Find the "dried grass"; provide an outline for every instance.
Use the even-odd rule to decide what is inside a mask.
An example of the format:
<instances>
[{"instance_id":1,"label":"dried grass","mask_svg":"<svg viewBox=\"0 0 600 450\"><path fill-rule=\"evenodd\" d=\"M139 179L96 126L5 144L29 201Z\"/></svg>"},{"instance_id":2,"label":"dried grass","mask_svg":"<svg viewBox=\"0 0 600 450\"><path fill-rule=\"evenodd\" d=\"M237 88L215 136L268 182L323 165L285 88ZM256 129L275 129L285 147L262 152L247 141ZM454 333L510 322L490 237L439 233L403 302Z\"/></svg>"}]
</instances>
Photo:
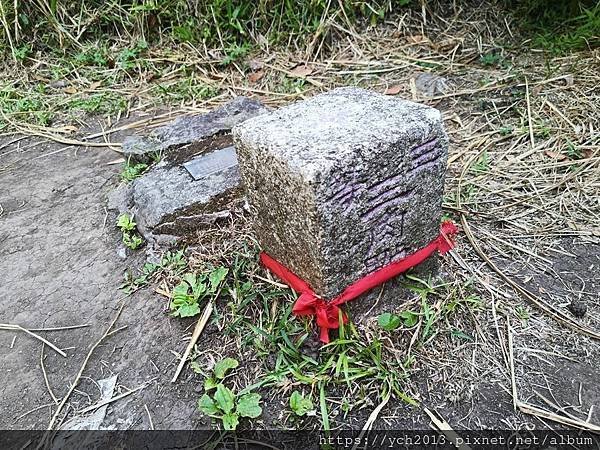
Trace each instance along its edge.
<instances>
[{"instance_id":1,"label":"dried grass","mask_svg":"<svg viewBox=\"0 0 600 450\"><path fill-rule=\"evenodd\" d=\"M440 108L444 113L450 141L449 170L444 208L462 224L465 232L456 251L443 261L448 272L446 289L435 300L438 309L453 298L465 298L474 291L484 299L484 311L466 311L439 325L435 341L414 347L414 335L386 338L387 353L401 362L411 355L417 360L411 371L422 376L406 380L406 392L431 404L473 404L466 415L450 419L453 427L485 427L485 423L475 413L474 399L483 379L500 394L514 392L519 383L526 389L530 375L519 362L524 350L507 351L505 328L508 318L515 318L520 308L531 310L529 320L517 321L512 331L538 359L560 355L581 359L566 348L544 338L559 332L573 349L589 349L590 357L599 358L594 341L600 332L600 305L597 292L569 281L552 267L557 260L575 257L573 248L582 245L598 245L600 234L600 157L597 125L600 121L599 55L597 50L547 59L541 53L511 50L507 44L520 42L519 32L503 12L492 7L466 9L425 6L423 11L411 11L367 32L347 29L342 20L329 23L345 37L328 43L319 32L306 41L309 47L254 55L254 71L240 62L224 69L207 50L188 45L185 53L174 53L167 49L150 49L148 63L170 67L162 82L177 78L179 67L195 67L198 80L221 91L219 98L183 104L177 112L196 113L216 106L232 96L251 94L273 108L339 85L359 85L383 92L393 87L396 94ZM204 231L193 251L192 265L227 260L243 243L252 241L252 232L242 212L228 226ZM257 380L263 371L250 350L241 348L239 335L223 336L219 350L198 348L195 356L210 366L224 354L239 352L251 365L235 381L238 390ZM134 114L154 106L150 82L138 79L112 87L128 96ZM359 388L363 396L356 409L376 407L381 386L368 382L348 387L330 398L332 413L343 414L336 397L354 398ZM424 96L416 87L415 76L426 71L445 78L450 89L433 97ZM589 310L583 319L575 318L567 308L569 302L584 298ZM246 313L259 326L267 312L260 304L251 304ZM365 320L357 327L366 340L379 332L373 320ZM376 410L381 424L392 423L402 414L402 407L387 412ZM530 419L505 412L504 425L517 429ZM479 62L480 56L493 51L502 56L499 63L488 67ZM163 122L169 114L135 121L131 129ZM462 341L449 337L453 328L471 333L472 340ZM538 285L545 274L552 274L561 288ZM123 127L117 126L87 140L104 137ZM302 76L294 75L294 67L300 63L306 66ZM414 308L419 300L411 297L401 307ZM527 403L528 413L540 415L539 407ZM281 383L278 393L290 391L291 386ZM269 277L256 274L257 283L264 283ZM235 319L224 309L224 321ZM542 418L556 420L551 412ZM570 425L584 419L571 418ZM565 323L576 331L566 331Z\"/></svg>"}]
</instances>

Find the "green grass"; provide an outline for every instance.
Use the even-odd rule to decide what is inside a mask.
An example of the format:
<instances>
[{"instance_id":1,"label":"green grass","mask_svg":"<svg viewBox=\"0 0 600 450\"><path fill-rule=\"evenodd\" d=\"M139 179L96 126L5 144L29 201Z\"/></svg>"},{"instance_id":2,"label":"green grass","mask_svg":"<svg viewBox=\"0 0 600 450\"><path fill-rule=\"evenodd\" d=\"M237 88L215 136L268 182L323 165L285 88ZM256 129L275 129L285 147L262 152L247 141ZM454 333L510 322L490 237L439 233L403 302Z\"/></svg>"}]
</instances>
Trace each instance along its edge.
<instances>
[{"instance_id":1,"label":"green grass","mask_svg":"<svg viewBox=\"0 0 600 450\"><path fill-rule=\"evenodd\" d=\"M103 92L98 94L84 95L69 101L67 105L68 110L77 111L83 111L87 113L100 114L114 114L125 110L127 106L127 100L120 94L112 92Z\"/></svg>"},{"instance_id":2,"label":"green grass","mask_svg":"<svg viewBox=\"0 0 600 450\"><path fill-rule=\"evenodd\" d=\"M124 96L115 92L106 91L98 93L76 92L72 94L48 88L46 85L40 84L29 86L16 82L0 86L0 109L3 113L0 117L0 128L8 126L10 121L45 126L51 125L58 116L70 116L71 120L76 120L81 113L114 115L127 109L128 103Z\"/></svg>"},{"instance_id":3,"label":"green grass","mask_svg":"<svg viewBox=\"0 0 600 450\"><path fill-rule=\"evenodd\" d=\"M218 95L219 91L215 88L206 84L199 80L193 74L170 83L159 83L153 86L152 93L156 98L166 101L171 104L184 102L192 100L205 100Z\"/></svg>"},{"instance_id":4,"label":"green grass","mask_svg":"<svg viewBox=\"0 0 600 450\"><path fill-rule=\"evenodd\" d=\"M0 127L4 127L8 125L7 121L12 120L19 122L26 122L44 126L49 124L51 120L51 102L45 94L46 90L45 86L41 84L36 85L30 88L24 88L18 83L8 83L0 86L0 109L3 113L0 117Z\"/></svg>"},{"instance_id":5,"label":"green grass","mask_svg":"<svg viewBox=\"0 0 600 450\"><path fill-rule=\"evenodd\" d=\"M600 45L600 3L594 0L509 0L507 5L514 10L515 15L519 20L524 29L530 33L533 47L542 48L553 54L562 54Z\"/></svg>"},{"instance_id":6,"label":"green grass","mask_svg":"<svg viewBox=\"0 0 600 450\"><path fill-rule=\"evenodd\" d=\"M471 326L465 325L482 306L481 299L469 292L470 283L442 284L408 275L404 282L409 291L405 308L388 314L400 318L394 327L360 329L350 320L331 335L331 343L324 345L318 342L314 319L293 316L292 310L296 295L290 290L264 280L268 277L258 262L258 249L250 239L239 236L224 254L205 255L197 260L192 252L188 260L182 251L166 254L158 264L147 264L136 277L129 275L125 289L132 292L151 283L158 285L157 291L168 297L171 304L181 297L185 304L199 304L204 295L211 296L214 310L208 326L219 328L218 338L224 347L208 351L220 355L207 369L207 349L200 342L191 354L190 367L205 388L198 395L198 407L201 413L214 419L222 428L233 429L246 420L258 417L261 402L271 405L273 400L284 406L280 420L288 426L301 427L316 420L324 430L333 428L332 417L338 423L360 410L391 399L411 405L418 405L412 396L411 373L423 368L422 354L440 339L460 343L473 339ZM197 315L197 310L183 316Z\"/></svg>"},{"instance_id":7,"label":"green grass","mask_svg":"<svg viewBox=\"0 0 600 450\"><path fill-rule=\"evenodd\" d=\"M140 44L145 42L204 43L210 46L227 49L225 63L230 62L245 51L254 38L268 39L271 43L283 43L323 30L326 19L335 16L355 22L364 20L372 24L382 20L392 10L409 4L411 0L355 0L340 2L331 2L327 0L255 0L211 0L196 2L185 0L154 0L150 1L130 0L84 0L76 2L69 2L62 0L33 0L15 3L10 0L0 0L0 35L4 42L4 48L10 51L15 59L24 59L24 54L35 49L44 50L53 48L81 50L83 43L100 40L105 48L111 43L123 39ZM127 52L117 55L118 62L127 67L145 47L143 43L130 48ZM95 63L106 64L108 59L101 51L91 56Z\"/></svg>"},{"instance_id":8,"label":"green grass","mask_svg":"<svg viewBox=\"0 0 600 450\"><path fill-rule=\"evenodd\" d=\"M126 271L124 283L120 287L126 294L131 294L139 289L147 286L152 282L161 279L171 280L172 279L179 280L188 267L188 262L184 254L184 249L172 252L168 250L158 263L145 263L139 272L135 276L132 271Z\"/></svg>"}]
</instances>

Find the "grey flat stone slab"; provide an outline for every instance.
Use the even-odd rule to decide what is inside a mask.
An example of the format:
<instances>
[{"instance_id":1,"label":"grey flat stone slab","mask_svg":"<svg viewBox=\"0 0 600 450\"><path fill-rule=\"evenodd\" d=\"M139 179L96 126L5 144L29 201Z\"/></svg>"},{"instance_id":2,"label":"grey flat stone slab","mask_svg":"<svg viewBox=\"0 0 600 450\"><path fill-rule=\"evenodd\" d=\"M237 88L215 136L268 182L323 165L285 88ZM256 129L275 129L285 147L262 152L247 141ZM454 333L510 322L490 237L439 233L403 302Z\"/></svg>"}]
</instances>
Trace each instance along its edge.
<instances>
[{"instance_id":1,"label":"grey flat stone slab","mask_svg":"<svg viewBox=\"0 0 600 450\"><path fill-rule=\"evenodd\" d=\"M256 212L256 234L263 249L310 283L319 294L330 298L361 277L424 246L438 234L447 157L447 140L440 112L434 108L356 88L339 88L246 121L232 129L242 177L249 201Z\"/></svg>"},{"instance_id":2,"label":"grey flat stone slab","mask_svg":"<svg viewBox=\"0 0 600 450\"><path fill-rule=\"evenodd\" d=\"M234 166L208 174L196 181L183 166L169 166L157 167L142 177L134 181L132 187L135 217L139 229L145 236L162 234L176 236L183 236L202 226L227 216L229 203L241 193L239 187L240 181L238 167Z\"/></svg>"},{"instance_id":3,"label":"grey flat stone slab","mask_svg":"<svg viewBox=\"0 0 600 450\"><path fill-rule=\"evenodd\" d=\"M180 117L169 124L155 129L145 134L133 135L125 138L122 148L125 157L138 162L149 163L153 154L164 154L221 133L229 132L232 127L250 118L266 112L266 108L258 101L244 97L237 97L226 104L205 114L185 116Z\"/></svg>"},{"instance_id":4,"label":"grey flat stone slab","mask_svg":"<svg viewBox=\"0 0 600 450\"><path fill-rule=\"evenodd\" d=\"M241 194L239 173L235 149L232 145L231 128L247 119L267 112L266 108L258 101L239 96L223 106L205 114L182 117L145 135L131 136L125 139L123 149L126 156L138 161L147 161L154 152L163 152L163 160L129 185L118 188L110 197L109 207L120 212L130 211L134 213L139 230L147 240L157 242L170 242L174 239L187 236L193 231L228 215L231 202Z\"/></svg>"}]
</instances>

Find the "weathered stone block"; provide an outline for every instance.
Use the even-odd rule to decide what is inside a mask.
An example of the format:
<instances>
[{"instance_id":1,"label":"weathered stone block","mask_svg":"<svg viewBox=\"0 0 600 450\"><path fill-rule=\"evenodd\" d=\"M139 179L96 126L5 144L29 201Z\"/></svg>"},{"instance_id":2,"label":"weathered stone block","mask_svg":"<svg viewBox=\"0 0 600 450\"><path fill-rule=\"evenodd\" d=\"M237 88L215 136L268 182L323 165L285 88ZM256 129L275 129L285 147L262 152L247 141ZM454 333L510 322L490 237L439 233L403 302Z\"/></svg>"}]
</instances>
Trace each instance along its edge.
<instances>
[{"instance_id":1,"label":"weathered stone block","mask_svg":"<svg viewBox=\"0 0 600 450\"><path fill-rule=\"evenodd\" d=\"M361 277L424 246L438 235L442 212L441 208L448 143L440 112L433 108L356 88L339 88L249 120L232 129L242 177L249 201L256 211L256 234L263 249L308 282L319 295L332 297Z\"/></svg>"},{"instance_id":2,"label":"weathered stone block","mask_svg":"<svg viewBox=\"0 0 600 450\"><path fill-rule=\"evenodd\" d=\"M183 236L204 225L212 223L229 215L228 207L232 200L240 195L239 185L240 181L237 165L218 170L196 179L182 166L165 166L157 167L142 177L134 181L132 188L134 204L134 211L139 230L148 238L150 234L157 235ZM209 155L199 156L200 159L210 157Z\"/></svg>"},{"instance_id":3,"label":"weathered stone block","mask_svg":"<svg viewBox=\"0 0 600 450\"><path fill-rule=\"evenodd\" d=\"M233 126L249 118L266 112L266 108L258 101L244 97L237 97L224 105L205 114L182 116L167 125L157 128L144 135L133 135L125 138L122 148L124 156L132 161L147 163L151 161L154 154L167 154L176 150L181 156L185 156L185 147L216 135L229 132Z\"/></svg>"},{"instance_id":4,"label":"weathered stone block","mask_svg":"<svg viewBox=\"0 0 600 450\"><path fill-rule=\"evenodd\" d=\"M240 179L235 150L232 146L231 128L249 118L267 112L266 108L256 100L239 97L219 108L206 114L180 118L146 135L131 136L125 140L124 149L127 156L135 156L138 161L149 157L150 152L163 151L163 159L143 175L125 187L121 187L110 196L109 207L120 212L133 212L139 230L149 242L170 242L177 238L187 236L194 230L228 216L231 202L241 196Z\"/></svg>"}]
</instances>

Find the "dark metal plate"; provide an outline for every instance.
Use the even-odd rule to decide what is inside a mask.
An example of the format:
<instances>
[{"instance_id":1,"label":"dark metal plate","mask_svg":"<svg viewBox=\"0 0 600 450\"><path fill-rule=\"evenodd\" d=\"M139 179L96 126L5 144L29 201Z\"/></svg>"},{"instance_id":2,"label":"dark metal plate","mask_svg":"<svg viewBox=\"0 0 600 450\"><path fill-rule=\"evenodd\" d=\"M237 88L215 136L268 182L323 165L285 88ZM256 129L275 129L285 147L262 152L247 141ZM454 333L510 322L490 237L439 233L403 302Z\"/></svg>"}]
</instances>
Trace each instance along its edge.
<instances>
[{"instance_id":1,"label":"dark metal plate","mask_svg":"<svg viewBox=\"0 0 600 450\"><path fill-rule=\"evenodd\" d=\"M182 164L185 168L195 180L199 180L232 167L237 166L237 157L235 149L232 145L225 148L213 151L203 155L198 156Z\"/></svg>"}]
</instances>

